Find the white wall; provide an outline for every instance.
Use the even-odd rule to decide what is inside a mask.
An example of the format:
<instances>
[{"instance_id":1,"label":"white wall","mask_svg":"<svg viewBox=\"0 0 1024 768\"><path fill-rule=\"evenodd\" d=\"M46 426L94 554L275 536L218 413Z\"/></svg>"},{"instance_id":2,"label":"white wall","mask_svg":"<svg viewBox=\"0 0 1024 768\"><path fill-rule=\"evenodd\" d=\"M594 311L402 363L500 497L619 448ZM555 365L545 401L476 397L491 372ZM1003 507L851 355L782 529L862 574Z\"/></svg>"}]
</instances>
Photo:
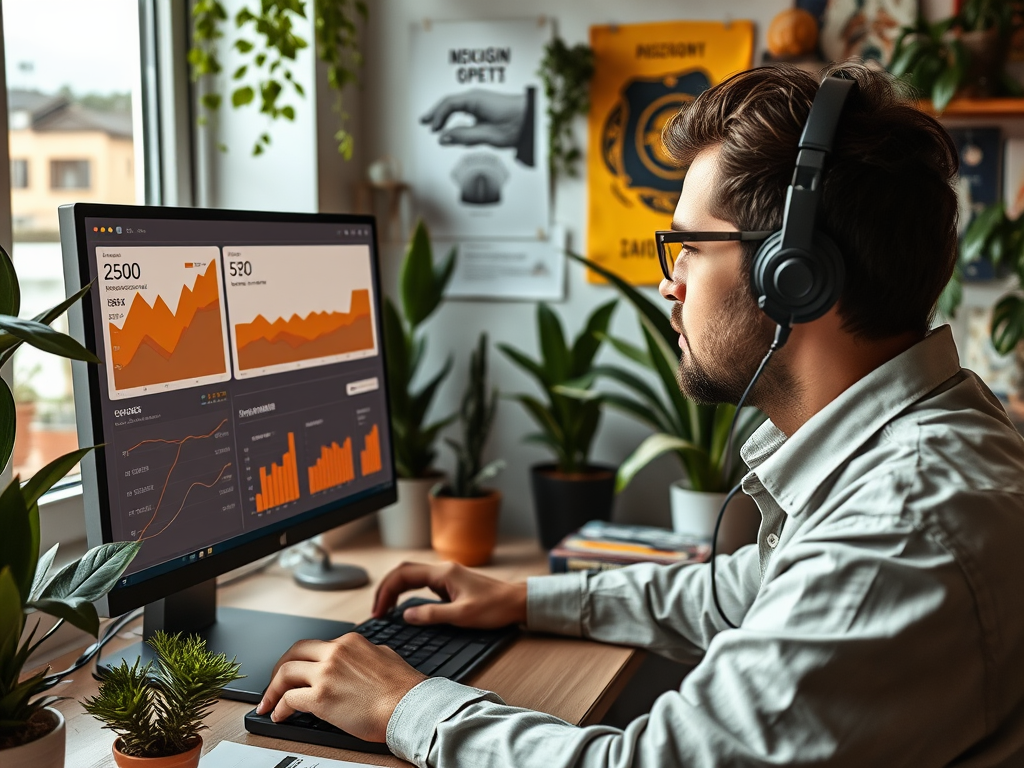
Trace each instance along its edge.
<instances>
[{"instance_id":1,"label":"white wall","mask_svg":"<svg viewBox=\"0 0 1024 768\"><path fill-rule=\"evenodd\" d=\"M521 19L543 15L553 17L559 34L569 45L588 41L590 25L671 20L717 20L749 18L755 21L757 42L755 61L760 59L764 31L773 14L792 5L792 0L754 0L669 2L665 0L617 1L519 0L516 4L462 0L376 0L372 5L364 43L366 62L362 100L363 139L356 149L362 166L385 154L395 157L404 169L412 167L409 130L416 123L408 108L409 48L412 26L426 19L439 20ZM481 329L488 332L493 343L504 342L537 356L534 304L449 300L428 324L430 351L425 370L435 370L450 349L456 352L458 370L440 393L435 413L448 413L456 407L465 378L468 353ZM528 479L528 465L549 458L541 448L522 444L522 436L534 428L518 403L507 401L500 405L489 454L507 459L509 465L497 483L505 496L501 525L505 533L531 534L535 531ZM667 457L644 470L616 503L616 520L669 526L668 484L680 475L677 460ZM567 299L554 306L569 333L576 334L593 308L617 295L613 288L588 284L581 268L569 267ZM586 252L587 193L585 179L561 181L556 189L553 222L567 227L574 247ZM617 464L647 435L647 429L618 414L607 412L594 447L593 460ZM531 381L494 349L491 358L491 380L505 392L533 391ZM385 288L393 293L402 252L401 244L388 244L382 250ZM615 334L639 340L635 315L629 305L621 303L612 327ZM580 119L577 126L578 138L585 147L586 122ZM450 453L442 447L442 467L452 467ZM618 356L608 349L601 354L610 361Z\"/></svg>"}]
</instances>

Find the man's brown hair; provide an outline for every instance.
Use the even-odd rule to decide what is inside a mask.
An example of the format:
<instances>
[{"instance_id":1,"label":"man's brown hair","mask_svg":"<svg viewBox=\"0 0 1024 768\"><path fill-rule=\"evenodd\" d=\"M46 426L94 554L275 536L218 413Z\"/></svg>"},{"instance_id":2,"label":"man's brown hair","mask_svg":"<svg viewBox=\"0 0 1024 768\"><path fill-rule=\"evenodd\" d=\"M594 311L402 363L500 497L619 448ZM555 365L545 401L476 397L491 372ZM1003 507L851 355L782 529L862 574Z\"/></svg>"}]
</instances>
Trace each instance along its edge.
<instances>
[{"instance_id":1,"label":"man's brown hair","mask_svg":"<svg viewBox=\"0 0 1024 768\"><path fill-rule=\"evenodd\" d=\"M911 105L891 76L849 63L830 67L821 74L852 77L859 84L847 100L839 121L833 150L826 163L817 227L832 238L843 254L847 278L837 307L846 330L859 336L876 339L911 332L923 336L929 326L938 297L952 275L957 256L957 199L952 185L959 166L955 144L937 120ZM666 125L663 138L669 154L684 168L703 150L719 146L719 185L711 204L711 213L743 230L780 230L786 191L792 177L799 141L819 80L792 66L772 66L742 72L701 94ZM744 251L747 269L758 246L755 242Z\"/></svg>"}]
</instances>

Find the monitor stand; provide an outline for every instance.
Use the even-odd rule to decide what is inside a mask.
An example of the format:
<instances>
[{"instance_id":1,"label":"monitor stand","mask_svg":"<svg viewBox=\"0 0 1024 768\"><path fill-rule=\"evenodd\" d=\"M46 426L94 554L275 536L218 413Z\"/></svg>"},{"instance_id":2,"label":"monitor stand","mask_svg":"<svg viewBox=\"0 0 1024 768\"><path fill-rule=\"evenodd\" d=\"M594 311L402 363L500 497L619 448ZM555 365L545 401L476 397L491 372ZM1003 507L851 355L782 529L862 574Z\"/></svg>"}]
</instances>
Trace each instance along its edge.
<instances>
[{"instance_id":1,"label":"monitor stand","mask_svg":"<svg viewBox=\"0 0 1024 768\"><path fill-rule=\"evenodd\" d=\"M229 684L221 694L222 698L257 703L268 685L275 664L294 642L303 639L331 640L351 630L354 623L226 607L216 607L216 579L212 579L144 606L143 642L159 630L197 634L206 640L208 649L215 654L222 653L241 664L240 673L246 676ZM155 654L147 643L139 642L101 658L97 664L97 672L101 676L124 661L131 665L141 658L143 663L155 660Z\"/></svg>"}]
</instances>

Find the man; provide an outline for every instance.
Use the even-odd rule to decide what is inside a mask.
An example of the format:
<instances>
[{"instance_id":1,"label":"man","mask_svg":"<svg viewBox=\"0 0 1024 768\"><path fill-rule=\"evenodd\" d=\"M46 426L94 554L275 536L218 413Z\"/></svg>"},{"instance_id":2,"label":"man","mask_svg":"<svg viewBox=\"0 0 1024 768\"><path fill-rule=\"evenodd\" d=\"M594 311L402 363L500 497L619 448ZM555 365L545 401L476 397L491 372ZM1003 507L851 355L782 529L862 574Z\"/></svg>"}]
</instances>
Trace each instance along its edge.
<instances>
[{"instance_id":1,"label":"man","mask_svg":"<svg viewBox=\"0 0 1024 768\"><path fill-rule=\"evenodd\" d=\"M451 602L406 611L410 623L448 622L487 628L517 621L532 629L640 646L698 666L624 731L604 726L577 728L547 715L506 707L495 695L441 679L425 679L392 652L350 635L331 643L299 642L283 659L259 709L282 719L296 709L310 711L363 738L384 742L416 765L526 768L572 766L1023 766L1024 739L1024 445L995 399L975 375L960 368L949 327L928 331L937 297L951 274L956 255L955 148L937 122L901 102L886 76L848 65L833 70L859 83L842 111L817 221L841 250L847 278L837 305L817 319L796 326L751 393L750 401L770 417L741 451L749 470L742 485L763 513L758 542L717 560L717 595L735 630L715 610L708 565L639 566L596 574L567 574L508 585L455 566L402 565L382 580L373 613L380 616L405 590L426 585ZM778 230L799 139L818 83L797 70L763 68L740 74L701 95L665 129L666 147L687 171L672 228L683 231ZM680 335L682 391L702 401L737 401L772 341L775 325L760 313L751 294L749 268L758 243L688 241L661 287Z\"/></svg>"}]
</instances>

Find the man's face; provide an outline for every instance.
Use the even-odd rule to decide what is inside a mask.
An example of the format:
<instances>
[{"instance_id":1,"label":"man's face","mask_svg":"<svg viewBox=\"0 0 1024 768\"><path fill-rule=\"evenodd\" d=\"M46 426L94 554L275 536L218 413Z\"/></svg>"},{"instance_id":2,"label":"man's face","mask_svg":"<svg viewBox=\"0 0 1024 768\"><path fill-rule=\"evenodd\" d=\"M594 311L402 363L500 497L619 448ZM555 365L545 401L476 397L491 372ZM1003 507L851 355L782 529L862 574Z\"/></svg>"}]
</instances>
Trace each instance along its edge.
<instances>
[{"instance_id":1,"label":"man's face","mask_svg":"<svg viewBox=\"0 0 1024 768\"><path fill-rule=\"evenodd\" d=\"M742 270L742 245L734 241L687 243L676 262L672 281L663 280L659 290L664 297L675 301L671 314L673 327L680 333L679 344L681 351L678 373L680 388L688 398L703 404L737 403L773 340L773 324L758 308L751 294L748 275ZM700 152L687 172L672 224L672 229L684 231L725 231L738 229L734 223L718 219L710 213L709 206L717 187L717 147Z\"/></svg>"}]
</instances>

